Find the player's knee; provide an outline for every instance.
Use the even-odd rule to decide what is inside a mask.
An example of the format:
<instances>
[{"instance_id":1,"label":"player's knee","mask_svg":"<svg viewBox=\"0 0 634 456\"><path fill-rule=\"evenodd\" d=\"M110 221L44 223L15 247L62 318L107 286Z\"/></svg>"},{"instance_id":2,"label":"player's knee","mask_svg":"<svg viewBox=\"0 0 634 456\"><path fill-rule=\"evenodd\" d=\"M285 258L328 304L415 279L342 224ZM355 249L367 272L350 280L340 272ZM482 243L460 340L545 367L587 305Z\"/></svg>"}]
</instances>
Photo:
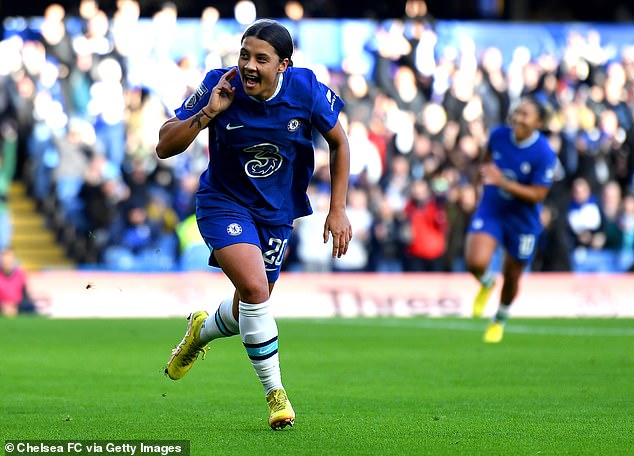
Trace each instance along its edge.
<instances>
[{"instance_id":1,"label":"player's knee","mask_svg":"<svg viewBox=\"0 0 634 456\"><path fill-rule=\"evenodd\" d=\"M256 280L249 280L239 286L238 291L241 301L254 304L263 302L269 299L269 289L268 282Z\"/></svg>"},{"instance_id":2,"label":"player's knee","mask_svg":"<svg viewBox=\"0 0 634 456\"><path fill-rule=\"evenodd\" d=\"M487 270L488 266L488 262L483 261L480 259L474 259L466 258L466 269L472 274L476 276L483 275Z\"/></svg>"},{"instance_id":3,"label":"player's knee","mask_svg":"<svg viewBox=\"0 0 634 456\"><path fill-rule=\"evenodd\" d=\"M513 270L505 270L503 273L505 283L507 283L512 287L517 288L519 283L520 278L522 273L521 271Z\"/></svg>"}]
</instances>

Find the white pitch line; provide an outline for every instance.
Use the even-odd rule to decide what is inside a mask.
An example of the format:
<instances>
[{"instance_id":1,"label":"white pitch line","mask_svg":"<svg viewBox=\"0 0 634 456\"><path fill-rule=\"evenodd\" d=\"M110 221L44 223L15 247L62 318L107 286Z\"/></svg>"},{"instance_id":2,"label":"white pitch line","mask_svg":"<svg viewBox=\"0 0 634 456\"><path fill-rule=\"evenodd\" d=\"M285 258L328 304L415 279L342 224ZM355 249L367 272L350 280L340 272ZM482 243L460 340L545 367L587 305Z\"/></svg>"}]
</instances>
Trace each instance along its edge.
<instances>
[{"instance_id":1,"label":"white pitch line","mask_svg":"<svg viewBox=\"0 0 634 456\"><path fill-rule=\"evenodd\" d=\"M453 321L429 319L393 319L367 318L345 318L315 319L311 321L321 324L333 324L356 326L405 327L413 328L436 329L480 332L485 329L486 320L478 321ZM530 326L524 325L518 320L508 322L504 332L509 333L553 335L574 336L585 336L634 337L634 327L618 328L606 328L582 326L576 327L546 326Z\"/></svg>"}]
</instances>

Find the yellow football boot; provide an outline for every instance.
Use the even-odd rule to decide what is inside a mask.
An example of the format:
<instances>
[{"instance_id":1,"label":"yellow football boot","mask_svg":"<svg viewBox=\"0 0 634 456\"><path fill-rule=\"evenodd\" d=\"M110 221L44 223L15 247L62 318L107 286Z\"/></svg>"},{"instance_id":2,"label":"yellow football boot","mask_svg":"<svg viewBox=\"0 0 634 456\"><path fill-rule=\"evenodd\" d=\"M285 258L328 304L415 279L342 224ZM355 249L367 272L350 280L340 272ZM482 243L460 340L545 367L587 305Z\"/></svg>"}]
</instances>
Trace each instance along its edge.
<instances>
[{"instance_id":1,"label":"yellow football boot","mask_svg":"<svg viewBox=\"0 0 634 456\"><path fill-rule=\"evenodd\" d=\"M480 289L474 300L473 305L473 317L478 318L482 316L486 307L487 303L495 285L495 281L492 281L489 286L481 285Z\"/></svg>"},{"instance_id":2,"label":"yellow football boot","mask_svg":"<svg viewBox=\"0 0 634 456\"><path fill-rule=\"evenodd\" d=\"M273 430L277 430L282 429L288 425L293 426L295 417L295 413L287 396L285 390L281 389L276 389L269 393L266 398L270 411L269 424Z\"/></svg>"},{"instance_id":3,"label":"yellow football boot","mask_svg":"<svg viewBox=\"0 0 634 456\"><path fill-rule=\"evenodd\" d=\"M188 324L186 333L179 345L173 350L164 373L171 379L177 380L183 377L191 368L198 357L199 353L203 352L203 360L207 349L206 347L207 343L200 341L200 333L202 324L208 316L207 311L198 311L189 315L188 320Z\"/></svg>"},{"instance_id":4,"label":"yellow football boot","mask_svg":"<svg viewBox=\"0 0 634 456\"><path fill-rule=\"evenodd\" d=\"M497 322L491 322L487 327L483 339L485 343L500 343L503 337L504 328L504 324Z\"/></svg>"}]
</instances>

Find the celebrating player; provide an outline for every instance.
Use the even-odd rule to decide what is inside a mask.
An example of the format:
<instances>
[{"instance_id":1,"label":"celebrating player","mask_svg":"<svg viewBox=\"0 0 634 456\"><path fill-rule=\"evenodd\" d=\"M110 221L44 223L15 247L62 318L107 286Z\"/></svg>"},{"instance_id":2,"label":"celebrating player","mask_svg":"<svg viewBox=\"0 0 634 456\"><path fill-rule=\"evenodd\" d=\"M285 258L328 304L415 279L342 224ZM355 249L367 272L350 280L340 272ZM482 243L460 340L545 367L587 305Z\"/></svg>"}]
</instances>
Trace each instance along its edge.
<instances>
[{"instance_id":1,"label":"celebrating player","mask_svg":"<svg viewBox=\"0 0 634 456\"><path fill-rule=\"evenodd\" d=\"M324 136L331 150L331 195L329 212L324 226L323 241L327 242L332 234L332 257L340 257L346 252L353 233L345 209L349 170L349 149L347 137L338 119L343 103L335 93L317 80L311 70L292 67L293 42L288 30L276 21L263 19L253 23L243 34L237 67L209 70L199 87L160 129L157 156L166 158L179 154L189 146L201 130L208 129L210 163L200 179L196 213L200 231L210 250L210 265L218 265L235 286L234 296L224 300L213 315L201 310L191 314L185 336L173 352L166 369L166 375L175 380L184 376L212 339L240 334L246 352L264 388L270 411L269 424L275 430L294 424L295 414L281 381L278 350L278 328L267 303L278 277L294 219L312 213L306 191L314 169L314 152L310 133L314 127Z\"/></svg>"},{"instance_id":2,"label":"celebrating player","mask_svg":"<svg viewBox=\"0 0 634 456\"><path fill-rule=\"evenodd\" d=\"M540 219L541 204L545 198L552 183L556 157L545 136L539 131L545 119L545 110L536 100L527 97L522 99L512 114L510 126L501 126L491 132L488 144L488 161L481 166L481 175L484 187L482 198L472 219L466 241L465 256L468 269L482 285L473 303L473 316L481 317L495 282L495 277L489 270L489 265L499 243L506 249L503 264L503 284L499 306L484 335L484 342L496 343L502 340L505 323L509 315L509 309L518 291L520 277L524 269L532 261L537 238L542 230Z\"/></svg>"}]
</instances>

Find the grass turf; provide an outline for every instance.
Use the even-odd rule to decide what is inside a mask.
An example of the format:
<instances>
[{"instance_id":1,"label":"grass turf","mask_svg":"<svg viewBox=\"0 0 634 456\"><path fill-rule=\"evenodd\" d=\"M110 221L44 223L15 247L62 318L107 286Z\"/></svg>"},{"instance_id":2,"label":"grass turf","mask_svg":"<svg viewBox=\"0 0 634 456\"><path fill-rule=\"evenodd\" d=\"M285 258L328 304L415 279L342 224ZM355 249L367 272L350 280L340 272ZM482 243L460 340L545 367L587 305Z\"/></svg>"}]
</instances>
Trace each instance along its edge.
<instances>
[{"instance_id":1,"label":"grass turf","mask_svg":"<svg viewBox=\"0 0 634 456\"><path fill-rule=\"evenodd\" d=\"M510 320L503 343L491 346L481 342L485 320L441 319L386 319L279 320L282 377L297 414L296 426L276 433L269 429L263 391L237 337L214 342L206 360L199 360L187 377L175 383L162 375L171 347L179 342L186 327L185 319L109 320L51 320L39 318L0 319L0 435L5 439L91 439L104 440L165 439L191 440L191 455L237 454L332 455L445 455L536 455L622 455L634 453L634 324L633 320L589 319Z\"/></svg>"}]
</instances>

